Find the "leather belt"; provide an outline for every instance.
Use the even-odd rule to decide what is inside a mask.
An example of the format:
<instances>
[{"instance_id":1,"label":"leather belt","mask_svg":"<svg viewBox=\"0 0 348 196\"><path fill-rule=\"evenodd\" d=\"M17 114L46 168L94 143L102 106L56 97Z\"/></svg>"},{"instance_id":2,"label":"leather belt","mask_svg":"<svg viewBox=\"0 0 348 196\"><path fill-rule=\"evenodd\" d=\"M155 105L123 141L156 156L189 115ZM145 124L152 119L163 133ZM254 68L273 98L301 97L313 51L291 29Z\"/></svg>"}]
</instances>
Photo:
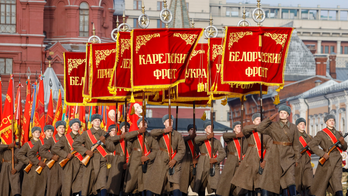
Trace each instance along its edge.
<instances>
[{"instance_id":1,"label":"leather belt","mask_svg":"<svg viewBox=\"0 0 348 196\"><path fill-rule=\"evenodd\" d=\"M166 152L168 152L168 150L160 147L160 150Z\"/></svg>"},{"instance_id":2,"label":"leather belt","mask_svg":"<svg viewBox=\"0 0 348 196\"><path fill-rule=\"evenodd\" d=\"M123 153L116 152L115 155L124 156Z\"/></svg>"},{"instance_id":3,"label":"leather belt","mask_svg":"<svg viewBox=\"0 0 348 196\"><path fill-rule=\"evenodd\" d=\"M207 153L200 153L201 156L209 156L209 154Z\"/></svg>"},{"instance_id":4,"label":"leather belt","mask_svg":"<svg viewBox=\"0 0 348 196\"><path fill-rule=\"evenodd\" d=\"M254 144L248 144L248 147L255 147L256 149L256 145ZM264 148L267 148L265 147L267 146L263 145Z\"/></svg>"},{"instance_id":5,"label":"leather belt","mask_svg":"<svg viewBox=\"0 0 348 196\"><path fill-rule=\"evenodd\" d=\"M139 151L139 152L143 150L140 148L133 148L134 151Z\"/></svg>"},{"instance_id":6,"label":"leather belt","mask_svg":"<svg viewBox=\"0 0 348 196\"><path fill-rule=\"evenodd\" d=\"M237 156L237 153L235 152L229 152L230 156L231 155Z\"/></svg>"},{"instance_id":7,"label":"leather belt","mask_svg":"<svg viewBox=\"0 0 348 196\"><path fill-rule=\"evenodd\" d=\"M3 162L11 163L12 161L2 159L2 163ZM15 164L18 164L18 161L15 161Z\"/></svg>"},{"instance_id":8,"label":"leather belt","mask_svg":"<svg viewBox=\"0 0 348 196\"><path fill-rule=\"evenodd\" d=\"M292 146L293 144L294 143L284 142L273 141L273 144L285 146Z\"/></svg>"}]
</instances>

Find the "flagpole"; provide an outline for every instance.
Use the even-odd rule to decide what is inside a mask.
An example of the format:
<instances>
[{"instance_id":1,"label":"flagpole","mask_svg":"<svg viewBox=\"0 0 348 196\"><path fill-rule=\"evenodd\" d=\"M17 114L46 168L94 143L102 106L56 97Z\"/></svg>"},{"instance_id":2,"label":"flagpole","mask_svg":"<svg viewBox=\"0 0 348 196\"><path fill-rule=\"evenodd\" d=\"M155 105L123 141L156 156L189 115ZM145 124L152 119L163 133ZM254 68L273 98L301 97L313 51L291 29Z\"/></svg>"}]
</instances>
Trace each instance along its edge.
<instances>
[{"instance_id":1,"label":"flagpole","mask_svg":"<svg viewBox=\"0 0 348 196\"><path fill-rule=\"evenodd\" d=\"M195 123L196 125L195 118L195 101L193 101L193 129L194 129L193 133L195 136L196 132L196 128L194 127L196 127ZM193 159L197 158L196 157L195 151L196 147L194 140L193 138L193 142L192 142L194 147L193 152ZM194 164L194 171L196 168L196 164Z\"/></svg>"},{"instance_id":2,"label":"flagpole","mask_svg":"<svg viewBox=\"0 0 348 196\"><path fill-rule=\"evenodd\" d=\"M11 127L12 131L12 143L15 142L15 137L14 124L15 114L13 113L11 126L12 128ZM15 168L14 163L14 148L11 148L11 152L12 158L11 163L12 161L12 170L16 169ZM11 79L12 77L12 84L14 88L13 76L12 74ZM14 103L13 105L13 112L14 112ZM12 95L14 92L13 90L13 92ZM14 89L13 87L12 89Z\"/></svg>"},{"instance_id":3,"label":"flagpole","mask_svg":"<svg viewBox=\"0 0 348 196\"><path fill-rule=\"evenodd\" d=\"M245 110L244 112L244 96L242 96L241 103L241 133L243 129L244 114ZM242 160L243 148L243 138L241 138L241 150L239 162L243 161Z\"/></svg>"},{"instance_id":4,"label":"flagpole","mask_svg":"<svg viewBox=\"0 0 348 196\"><path fill-rule=\"evenodd\" d=\"M210 116L211 120L211 134L213 134L214 127L213 122L213 100L211 100L211 112ZM210 157L211 159L214 158L214 137L212 137L211 140L211 157ZM210 166L211 170L212 169L214 170L210 172L212 172L211 174L215 173L214 169L215 170L214 164L211 163Z\"/></svg>"},{"instance_id":5,"label":"flagpole","mask_svg":"<svg viewBox=\"0 0 348 196\"><path fill-rule=\"evenodd\" d=\"M260 84L260 118L262 122L263 118L263 114L262 116L263 110L262 112L263 108L262 95L262 84ZM263 162L264 157L263 156L263 149L264 151L263 146L263 134L261 134L261 157L260 161Z\"/></svg>"},{"instance_id":6,"label":"flagpole","mask_svg":"<svg viewBox=\"0 0 348 196\"><path fill-rule=\"evenodd\" d=\"M176 132L178 129L178 106L176 106L176 115L175 128Z\"/></svg>"},{"instance_id":7,"label":"flagpole","mask_svg":"<svg viewBox=\"0 0 348 196\"><path fill-rule=\"evenodd\" d=\"M143 108L142 106L143 110L142 123L142 127L145 127L145 92L143 92ZM145 144L145 133L142 134L143 136L142 140L143 139L142 143L143 141L142 146L143 152L143 156L145 156L145 151L144 146L145 146L144 142Z\"/></svg>"}]
</instances>

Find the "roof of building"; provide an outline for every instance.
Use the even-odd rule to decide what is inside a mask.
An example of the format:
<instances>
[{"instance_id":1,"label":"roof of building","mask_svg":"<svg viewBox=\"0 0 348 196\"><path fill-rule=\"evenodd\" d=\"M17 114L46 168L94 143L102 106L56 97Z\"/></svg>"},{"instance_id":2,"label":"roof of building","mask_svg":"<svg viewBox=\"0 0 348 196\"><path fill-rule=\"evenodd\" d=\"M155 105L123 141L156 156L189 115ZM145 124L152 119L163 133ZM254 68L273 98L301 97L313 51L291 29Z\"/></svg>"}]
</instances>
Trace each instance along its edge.
<instances>
[{"instance_id":1,"label":"roof of building","mask_svg":"<svg viewBox=\"0 0 348 196\"><path fill-rule=\"evenodd\" d=\"M44 73L43 75L44 93L45 106L47 106L49 101L50 93L51 88L52 90L52 95L53 99L57 101L58 99L59 89L61 90L61 94L63 101L64 99L64 89L59 80L57 76L52 67L48 67Z\"/></svg>"},{"instance_id":2,"label":"roof of building","mask_svg":"<svg viewBox=\"0 0 348 196\"><path fill-rule=\"evenodd\" d=\"M163 123L161 118L149 118L148 120L149 122L149 126L148 124L149 129L163 129L164 127ZM193 119L185 119L179 118L178 121L178 129L176 130L187 130L187 127L189 124L193 124ZM224 131L231 130L233 129L229 127L214 121L214 131ZM197 119L196 118L195 123L197 126L197 131L204 131L203 125L204 123L205 122L201 119ZM175 123L175 118L174 120L174 125ZM172 127L175 129L175 126Z\"/></svg>"},{"instance_id":3,"label":"roof of building","mask_svg":"<svg viewBox=\"0 0 348 196\"><path fill-rule=\"evenodd\" d=\"M171 23L169 23L169 27L172 28L189 28L191 27L189 17L187 8L185 0L172 0L170 4L170 8L169 8L173 15L173 19Z\"/></svg>"}]
</instances>

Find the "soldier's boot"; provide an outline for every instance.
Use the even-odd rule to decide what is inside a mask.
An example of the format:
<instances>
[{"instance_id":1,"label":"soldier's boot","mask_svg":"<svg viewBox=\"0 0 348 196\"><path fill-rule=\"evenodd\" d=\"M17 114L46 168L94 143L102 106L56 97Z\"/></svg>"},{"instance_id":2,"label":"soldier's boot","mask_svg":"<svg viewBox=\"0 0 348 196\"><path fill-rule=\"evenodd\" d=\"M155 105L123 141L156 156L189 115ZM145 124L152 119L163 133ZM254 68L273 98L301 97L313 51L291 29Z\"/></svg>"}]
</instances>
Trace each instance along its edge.
<instances>
[{"instance_id":1,"label":"soldier's boot","mask_svg":"<svg viewBox=\"0 0 348 196\"><path fill-rule=\"evenodd\" d=\"M204 191L200 192L197 194L200 196L205 196L205 191L203 192Z\"/></svg>"},{"instance_id":2,"label":"soldier's boot","mask_svg":"<svg viewBox=\"0 0 348 196\"><path fill-rule=\"evenodd\" d=\"M175 189L174 191L173 189L173 196L181 196L181 191L179 189Z\"/></svg>"},{"instance_id":3,"label":"soldier's boot","mask_svg":"<svg viewBox=\"0 0 348 196\"><path fill-rule=\"evenodd\" d=\"M289 196L288 191L288 189L283 189L282 192L282 196Z\"/></svg>"},{"instance_id":4,"label":"soldier's boot","mask_svg":"<svg viewBox=\"0 0 348 196\"><path fill-rule=\"evenodd\" d=\"M288 188L290 192L290 195L293 196L297 196L296 187L295 185L290 185Z\"/></svg>"},{"instance_id":5,"label":"soldier's boot","mask_svg":"<svg viewBox=\"0 0 348 196\"><path fill-rule=\"evenodd\" d=\"M103 189L99 191L98 196L107 196L107 190L105 189Z\"/></svg>"},{"instance_id":6,"label":"soldier's boot","mask_svg":"<svg viewBox=\"0 0 348 196\"><path fill-rule=\"evenodd\" d=\"M263 189L261 191L261 196L268 196L268 191Z\"/></svg>"},{"instance_id":7,"label":"soldier's boot","mask_svg":"<svg viewBox=\"0 0 348 196\"><path fill-rule=\"evenodd\" d=\"M343 196L343 192L341 191L337 191L335 194L335 196Z\"/></svg>"}]
</instances>

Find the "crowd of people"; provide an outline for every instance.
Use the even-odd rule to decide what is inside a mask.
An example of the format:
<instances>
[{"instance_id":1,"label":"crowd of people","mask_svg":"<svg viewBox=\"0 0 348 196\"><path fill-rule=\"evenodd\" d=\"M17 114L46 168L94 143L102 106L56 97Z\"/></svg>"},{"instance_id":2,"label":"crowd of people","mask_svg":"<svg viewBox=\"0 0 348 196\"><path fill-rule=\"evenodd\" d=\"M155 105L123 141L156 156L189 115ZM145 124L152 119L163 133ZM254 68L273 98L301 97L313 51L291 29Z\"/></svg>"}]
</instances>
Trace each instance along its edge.
<instances>
[{"instance_id":1,"label":"crowd of people","mask_svg":"<svg viewBox=\"0 0 348 196\"><path fill-rule=\"evenodd\" d=\"M65 121L60 121L55 124L57 134L53 135L54 129L53 125L45 125L44 130L45 138L40 140L41 127L32 127L32 139L17 150L14 143L9 145L0 144L2 162L0 176L0 195L44 196L97 195L105 196L124 195L137 195L148 196L169 194L175 196L188 195L190 189L199 195L213 194L225 196L234 195L244 195L253 196L258 194L265 195L311 195L324 196L327 191L336 196L343 196L341 180L342 176L342 158L340 152L347 150L347 145L341 132L335 129L335 118L332 114L325 117L327 127L312 137L306 133L306 120L302 118L298 119L295 124L290 123L288 119L291 112L289 106L280 106L278 113L261 121L261 114L255 113L252 117L252 125L241 127L241 122L233 122L233 130L222 134L227 145L224 149L221 142L214 137L213 126L210 121L205 121L204 125L205 135L196 135L197 127L192 124L187 125L188 136L183 136L172 128L173 122L173 117L168 115L163 116L162 120L164 128L147 131L147 120L140 118L137 122L139 130L128 132L129 124L123 121L120 125L112 125L108 127L107 134L100 126L102 117L98 113L91 116L92 128L79 134L81 123L79 119L69 120L70 133L65 134L66 126ZM311 156L313 152L327 161L318 165L314 177L311 162ZM222 173L220 173L220 163L226 159ZM13 148L15 153L14 164L12 162L12 152ZM279 121L273 120L278 116Z\"/></svg>"}]
</instances>

